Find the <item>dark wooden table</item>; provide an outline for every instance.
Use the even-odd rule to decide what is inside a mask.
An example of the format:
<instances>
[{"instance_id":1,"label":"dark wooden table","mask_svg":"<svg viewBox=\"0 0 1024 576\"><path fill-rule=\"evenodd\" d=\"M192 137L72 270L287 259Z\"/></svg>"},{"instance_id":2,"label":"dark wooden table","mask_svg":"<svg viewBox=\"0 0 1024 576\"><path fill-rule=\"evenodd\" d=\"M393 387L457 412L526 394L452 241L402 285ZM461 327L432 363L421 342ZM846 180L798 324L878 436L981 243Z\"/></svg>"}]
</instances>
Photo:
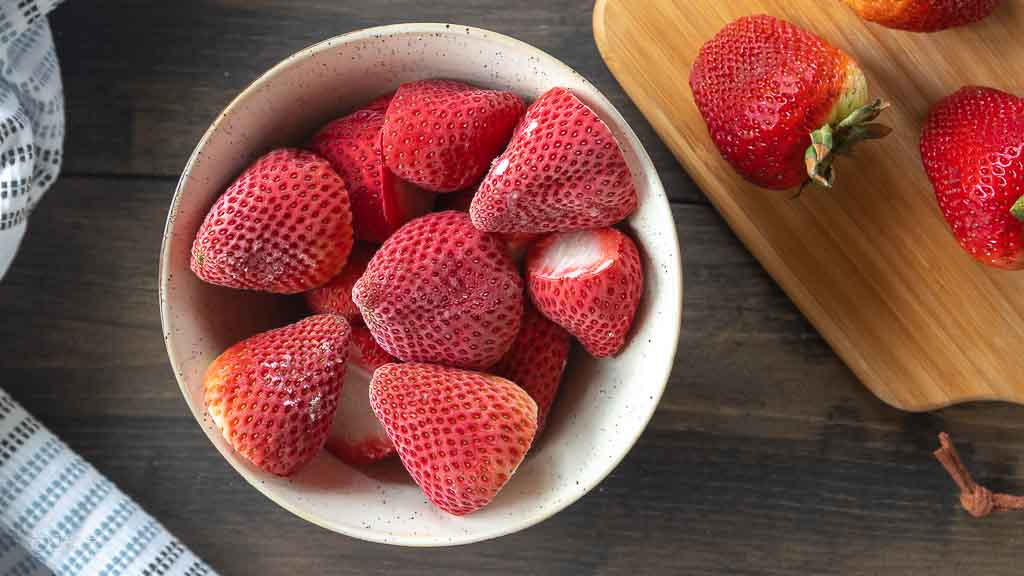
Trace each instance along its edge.
<instances>
[{"instance_id":1,"label":"dark wooden table","mask_svg":"<svg viewBox=\"0 0 1024 576\"><path fill-rule=\"evenodd\" d=\"M1024 491L1024 407L976 404L921 416L897 412L875 399L857 381L730 232L610 76L592 43L589 0L477 0L149 2L71 0L51 16L65 80L69 127L63 176L34 213L21 254L0 289L0 378L5 389L144 506L200 555L226 574L637 574L1019 574L1024 553L1024 512L973 520L958 507L954 486L930 455L939 429L952 431L979 478L998 489ZM684 250L686 292L684 330L674 373L657 415L629 457L592 493L542 525L498 540L454 549L416 550L364 543L306 524L252 490L216 453L189 414L167 363L159 323L156 288L157 258L166 208L186 157L210 121L235 94L279 59L318 40L354 29L399 21L454 21L508 33L554 54L592 80L623 112L653 156L669 194Z\"/></svg>"}]
</instances>

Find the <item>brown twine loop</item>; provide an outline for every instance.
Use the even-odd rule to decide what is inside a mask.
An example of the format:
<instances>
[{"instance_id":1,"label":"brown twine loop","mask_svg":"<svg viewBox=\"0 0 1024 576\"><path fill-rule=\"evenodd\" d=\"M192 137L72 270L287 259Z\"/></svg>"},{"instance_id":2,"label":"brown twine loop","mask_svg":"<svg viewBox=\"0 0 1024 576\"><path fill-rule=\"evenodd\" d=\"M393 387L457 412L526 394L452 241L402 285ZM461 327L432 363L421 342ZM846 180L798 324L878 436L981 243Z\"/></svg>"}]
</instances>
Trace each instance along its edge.
<instances>
[{"instance_id":1,"label":"brown twine loop","mask_svg":"<svg viewBox=\"0 0 1024 576\"><path fill-rule=\"evenodd\" d=\"M994 511L1001 511L1024 510L1024 497L998 493L994 493L974 481L970 473L965 467L947 433L943 432L939 434L940 448L934 451L934 455L944 467L961 490L960 500L963 507L968 513L975 517L980 518L988 515Z\"/></svg>"}]
</instances>

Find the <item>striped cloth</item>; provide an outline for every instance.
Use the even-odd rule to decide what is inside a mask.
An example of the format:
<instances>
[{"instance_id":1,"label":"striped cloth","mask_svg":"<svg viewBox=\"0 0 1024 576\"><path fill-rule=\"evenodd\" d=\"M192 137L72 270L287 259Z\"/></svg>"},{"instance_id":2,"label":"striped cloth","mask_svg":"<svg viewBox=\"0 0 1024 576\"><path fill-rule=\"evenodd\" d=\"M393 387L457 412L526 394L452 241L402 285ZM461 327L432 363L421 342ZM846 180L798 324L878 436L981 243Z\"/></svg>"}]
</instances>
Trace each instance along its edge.
<instances>
[{"instance_id":1,"label":"striped cloth","mask_svg":"<svg viewBox=\"0 0 1024 576\"><path fill-rule=\"evenodd\" d=\"M28 217L35 205L56 179L60 171L65 127L63 92L58 61L46 15L59 4L61 0L0 0L0 280L4 275L25 233Z\"/></svg>"},{"instance_id":2,"label":"striped cloth","mask_svg":"<svg viewBox=\"0 0 1024 576\"><path fill-rule=\"evenodd\" d=\"M26 412L0 388L0 576L56 575L109 576L198 576L215 574L156 521ZM4 276L23 236L30 211L55 180L60 170L64 133L64 103L59 66L46 16L61 0L0 0L0 280Z\"/></svg>"},{"instance_id":3,"label":"striped cloth","mask_svg":"<svg viewBox=\"0 0 1024 576\"><path fill-rule=\"evenodd\" d=\"M25 411L0 389L0 576L30 576L55 574L61 576L215 576L214 571L193 555L160 524Z\"/></svg>"}]
</instances>

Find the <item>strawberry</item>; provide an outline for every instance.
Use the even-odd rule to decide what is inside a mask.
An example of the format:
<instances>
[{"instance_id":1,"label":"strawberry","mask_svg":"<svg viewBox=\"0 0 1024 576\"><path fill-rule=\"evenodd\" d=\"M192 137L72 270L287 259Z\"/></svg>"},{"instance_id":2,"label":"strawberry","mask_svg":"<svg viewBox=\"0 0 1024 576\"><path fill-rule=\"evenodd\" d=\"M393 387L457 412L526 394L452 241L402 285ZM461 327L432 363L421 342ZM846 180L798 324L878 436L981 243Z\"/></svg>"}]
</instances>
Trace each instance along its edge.
<instances>
[{"instance_id":1,"label":"strawberry","mask_svg":"<svg viewBox=\"0 0 1024 576\"><path fill-rule=\"evenodd\" d=\"M570 347L570 336L566 331L543 316L532 305L526 304L521 328L512 346L503 358L489 371L515 383L526 391L537 402L538 412L538 434L544 429L547 416L554 401L566 366Z\"/></svg>"},{"instance_id":2,"label":"strawberry","mask_svg":"<svg viewBox=\"0 0 1024 576\"><path fill-rule=\"evenodd\" d=\"M465 212L448 211L425 215L403 226L373 256L366 271L353 288L352 296L375 340L391 355L408 362L429 362L464 368L483 369L495 364L509 348L518 330L522 312L523 282L497 237L475 230Z\"/></svg>"},{"instance_id":3,"label":"strawberry","mask_svg":"<svg viewBox=\"0 0 1024 576\"><path fill-rule=\"evenodd\" d=\"M383 109L363 109L329 123L313 137L311 146L314 151L326 158L346 183L352 208L354 233L357 238L371 243L381 243L404 223L429 211L435 196L399 179L384 165L381 141L385 115Z\"/></svg>"},{"instance_id":4,"label":"strawberry","mask_svg":"<svg viewBox=\"0 0 1024 576\"><path fill-rule=\"evenodd\" d=\"M365 271L373 252L364 245L358 243L353 249L345 268L325 285L305 293L306 302L310 310L316 314L335 314L343 316L353 325L362 325L363 321L358 308L354 303L351 295L353 286Z\"/></svg>"},{"instance_id":5,"label":"strawberry","mask_svg":"<svg viewBox=\"0 0 1024 576\"><path fill-rule=\"evenodd\" d=\"M367 465L385 458L394 453L394 447L385 430L371 410L369 402L369 388L373 372L381 366L394 362L393 358L377 345L366 328L358 327L352 329L349 356L339 403L332 429L325 446L327 450L347 463L354 466Z\"/></svg>"},{"instance_id":6,"label":"strawberry","mask_svg":"<svg viewBox=\"0 0 1024 576\"><path fill-rule=\"evenodd\" d=\"M933 32L974 23L987 17L998 7L1002 0L845 0L859 16L867 20L892 28L916 32Z\"/></svg>"},{"instance_id":7,"label":"strawberry","mask_svg":"<svg viewBox=\"0 0 1024 576\"><path fill-rule=\"evenodd\" d=\"M483 89L450 80L425 80L402 85L395 94L387 110L383 133L384 156L387 164L399 177L435 192L452 192L471 186L480 180L492 160L505 146L524 109L522 101L510 92Z\"/></svg>"},{"instance_id":8,"label":"strawberry","mask_svg":"<svg viewBox=\"0 0 1024 576\"><path fill-rule=\"evenodd\" d=\"M428 364L389 364L375 370L370 389L370 403L374 412L387 431L405 467L430 501L444 511L459 516L471 513L489 504L514 473L530 447L537 429L537 405L526 392L511 382L496 376Z\"/></svg>"},{"instance_id":9,"label":"strawberry","mask_svg":"<svg viewBox=\"0 0 1024 576\"><path fill-rule=\"evenodd\" d=\"M643 290L643 275L638 251L633 241L620 231L610 228L554 234L543 239L531 248L526 264L528 288L531 299L541 313L576 337L590 354L597 358L613 356L622 350Z\"/></svg>"},{"instance_id":10,"label":"strawberry","mask_svg":"<svg viewBox=\"0 0 1024 576\"><path fill-rule=\"evenodd\" d=\"M934 105L925 124L921 138L920 149L925 169L932 184L941 210L960 245L977 260L991 266L1007 269L1024 269L1024 149L1024 99L992 88L965 87Z\"/></svg>"},{"instance_id":11,"label":"strawberry","mask_svg":"<svg viewBox=\"0 0 1024 576\"><path fill-rule=\"evenodd\" d=\"M792 189L811 181L829 187L834 179L832 167L835 156L849 151L860 140L884 137L890 129L871 122L889 105L879 100L869 104L867 81L859 65L846 54L814 35L784 20L763 15L741 18L729 24L701 48L691 70L690 83L696 104L707 125L709 133L725 159L746 179L759 186L771 189Z\"/></svg>"},{"instance_id":12,"label":"strawberry","mask_svg":"<svg viewBox=\"0 0 1024 576\"><path fill-rule=\"evenodd\" d=\"M352 218L345 184L324 159L310 152L296 149L277 149L259 158L240 175L215 202L198 231L191 251L191 268L198 277L208 282L229 287L287 294L302 292L326 283L344 267L352 245Z\"/></svg>"},{"instance_id":13,"label":"strawberry","mask_svg":"<svg viewBox=\"0 0 1024 576\"><path fill-rule=\"evenodd\" d=\"M343 318L331 315L316 315L285 327L258 334L230 347L209 366L204 379L204 399L209 415L232 447L262 470L281 476L290 476L315 457L326 440L337 407L349 350L350 328Z\"/></svg>"},{"instance_id":14,"label":"strawberry","mask_svg":"<svg viewBox=\"0 0 1024 576\"><path fill-rule=\"evenodd\" d=\"M632 177L616 139L604 122L571 92L564 88L554 88L543 95L529 107L506 150L496 159L472 201L470 212L474 224L483 231L509 233L539 233L608 226L623 219L635 210L638 200Z\"/></svg>"}]
</instances>

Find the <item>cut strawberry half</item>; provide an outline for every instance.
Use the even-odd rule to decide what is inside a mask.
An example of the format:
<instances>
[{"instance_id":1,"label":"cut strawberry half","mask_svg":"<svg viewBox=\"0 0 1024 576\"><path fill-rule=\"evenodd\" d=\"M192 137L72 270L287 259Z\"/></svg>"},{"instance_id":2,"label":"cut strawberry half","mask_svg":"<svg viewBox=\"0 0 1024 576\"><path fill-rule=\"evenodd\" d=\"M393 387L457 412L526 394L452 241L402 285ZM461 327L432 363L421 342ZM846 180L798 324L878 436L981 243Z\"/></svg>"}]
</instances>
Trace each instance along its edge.
<instances>
[{"instance_id":1,"label":"cut strawberry half","mask_svg":"<svg viewBox=\"0 0 1024 576\"><path fill-rule=\"evenodd\" d=\"M374 372L377 368L396 361L377 345L367 328L352 328L348 363L337 411L326 445L327 450L350 465L357 466L367 465L386 458L394 453L394 447L384 428L371 409L369 397L369 387Z\"/></svg>"},{"instance_id":2,"label":"cut strawberry half","mask_svg":"<svg viewBox=\"0 0 1024 576\"><path fill-rule=\"evenodd\" d=\"M528 288L531 299L540 312L575 336L592 356L611 357L621 351L633 320L643 288L643 275L638 251L633 241L620 231L610 228L553 234L541 240L531 248L526 264Z\"/></svg>"},{"instance_id":3,"label":"cut strawberry half","mask_svg":"<svg viewBox=\"0 0 1024 576\"><path fill-rule=\"evenodd\" d=\"M311 148L328 160L344 181L348 189L353 215L353 227L357 239L380 244L404 223L429 211L433 205L434 195L399 179L384 165L381 144L381 138L385 115L384 108L360 110L327 124L313 138Z\"/></svg>"}]
</instances>

